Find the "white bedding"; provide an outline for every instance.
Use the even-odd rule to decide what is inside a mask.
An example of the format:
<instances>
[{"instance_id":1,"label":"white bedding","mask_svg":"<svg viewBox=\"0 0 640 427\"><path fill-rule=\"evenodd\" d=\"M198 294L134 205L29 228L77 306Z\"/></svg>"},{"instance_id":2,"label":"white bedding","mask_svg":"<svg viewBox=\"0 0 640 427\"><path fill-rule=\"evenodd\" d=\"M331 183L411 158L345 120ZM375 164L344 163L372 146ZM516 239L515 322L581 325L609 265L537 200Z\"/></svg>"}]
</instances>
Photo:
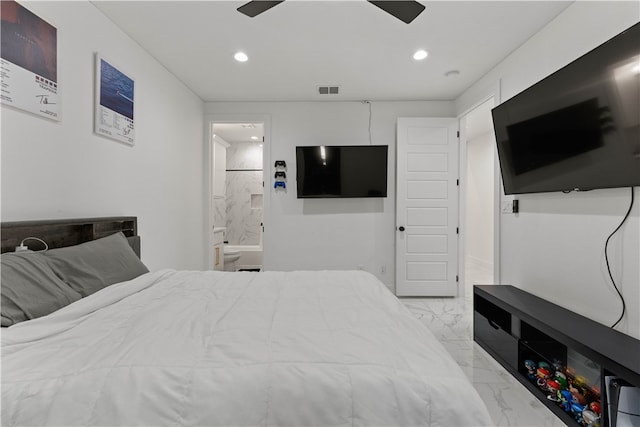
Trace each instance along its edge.
<instances>
[{"instance_id":1,"label":"white bedding","mask_svg":"<svg viewBox=\"0 0 640 427\"><path fill-rule=\"evenodd\" d=\"M490 417L478 394L440 343L374 276L364 272L291 272L231 273L162 270L108 287L45 317L29 321L2 330L2 425L123 425L292 426L409 425L470 426L491 425Z\"/></svg>"}]
</instances>

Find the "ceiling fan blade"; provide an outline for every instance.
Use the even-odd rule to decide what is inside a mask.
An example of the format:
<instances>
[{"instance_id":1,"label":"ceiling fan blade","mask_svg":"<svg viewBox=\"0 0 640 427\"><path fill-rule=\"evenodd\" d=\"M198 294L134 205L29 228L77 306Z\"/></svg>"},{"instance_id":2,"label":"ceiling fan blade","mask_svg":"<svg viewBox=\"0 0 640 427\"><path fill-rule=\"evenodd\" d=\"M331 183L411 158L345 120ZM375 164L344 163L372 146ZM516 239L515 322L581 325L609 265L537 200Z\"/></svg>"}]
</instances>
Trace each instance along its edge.
<instances>
[{"instance_id":1,"label":"ceiling fan blade","mask_svg":"<svg viewBox=\"0 0 640 427\"><path fill-rule=\"evenodd\" d=\"M414 20L425 8L425 6L416 1L396 1L392 0L382 1L377 1L367 0L371 3L404 22L408 24Z\"/></svg>"},{"instance_id":2,"label":"ceiling fan blade","mask_svg":"<svg viewBox=\"0 0 640 427\"><path fill-rule=\"evenodd\" d=\"M277 1L253 0L255 1L250 1L236 9L238 11L250 17L254 17L262 13L283 2L285 0Z\"/></svg>"}]
</instances>

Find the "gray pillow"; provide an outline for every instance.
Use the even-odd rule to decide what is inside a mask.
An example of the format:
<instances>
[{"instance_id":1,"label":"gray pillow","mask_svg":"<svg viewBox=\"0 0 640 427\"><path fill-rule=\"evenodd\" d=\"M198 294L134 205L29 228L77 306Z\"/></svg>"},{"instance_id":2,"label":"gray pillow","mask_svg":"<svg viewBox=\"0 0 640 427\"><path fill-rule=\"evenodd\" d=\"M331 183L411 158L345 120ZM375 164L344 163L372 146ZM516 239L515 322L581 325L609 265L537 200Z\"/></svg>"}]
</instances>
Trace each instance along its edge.
<instances>
[{"instance_id":1,"label":"gray pillow","mask_svg":"<svg viewBox=\"0 0 640 427\"><path fill-rule=\"evenodd\" d=\"M55 274L48 263L46 258L41 253L26 252L22 253L6 253L1 255L1 326L10 326L17 323L46 315L80 299L81 295L70 287Z\"/></svg>"},{"instance_id":2,"label":"gray pillow","mask_svg":"<svg viewBox=\"0 0 640 427\"><path fill-rule=\"evenodd\" d=\"M149 271L136 255L121 231L112 235L92 241L69 247L48 250L45 255L57 275L72 288L84 297L112 284L132 279Z\"/></svg>"}]
</instances>

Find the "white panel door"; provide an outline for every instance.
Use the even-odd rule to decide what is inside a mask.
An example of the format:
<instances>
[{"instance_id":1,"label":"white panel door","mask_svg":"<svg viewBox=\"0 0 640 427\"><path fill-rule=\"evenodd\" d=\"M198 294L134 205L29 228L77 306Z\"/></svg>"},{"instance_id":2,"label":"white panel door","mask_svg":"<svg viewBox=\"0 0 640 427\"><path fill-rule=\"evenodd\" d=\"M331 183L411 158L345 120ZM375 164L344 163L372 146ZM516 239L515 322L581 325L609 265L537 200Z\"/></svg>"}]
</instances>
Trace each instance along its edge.
<instances>
[{"instance_id":1,"label":"white panel door","mask_svg":"<svg viewBox=\"0 0 640 427\"><path fill-rule=\"evenodd\" d=\"M396 245L396 295L401 296L457 296L458 258L458 120L454 118L398 118L397 134Z\"/></svg>"}]
</instances>

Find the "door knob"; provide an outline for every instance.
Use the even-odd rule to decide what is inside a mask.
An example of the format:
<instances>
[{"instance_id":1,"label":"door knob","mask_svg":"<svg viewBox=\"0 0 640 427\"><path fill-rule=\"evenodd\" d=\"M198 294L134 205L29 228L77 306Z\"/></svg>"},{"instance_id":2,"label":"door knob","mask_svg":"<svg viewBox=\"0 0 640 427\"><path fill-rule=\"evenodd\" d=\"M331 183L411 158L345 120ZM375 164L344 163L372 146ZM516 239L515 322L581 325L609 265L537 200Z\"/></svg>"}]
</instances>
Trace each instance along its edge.
<instances>
[{"instance_id":1,"label":"door knob","mask_svg":"<svg viewBox=\"0 0 640 427\"><path fill-rule=\"evenodd\" d=\"M402 232L405 231L405 227L404 226L400 226L399 225L398 230Z\"/></svg>"}]
</instances>

